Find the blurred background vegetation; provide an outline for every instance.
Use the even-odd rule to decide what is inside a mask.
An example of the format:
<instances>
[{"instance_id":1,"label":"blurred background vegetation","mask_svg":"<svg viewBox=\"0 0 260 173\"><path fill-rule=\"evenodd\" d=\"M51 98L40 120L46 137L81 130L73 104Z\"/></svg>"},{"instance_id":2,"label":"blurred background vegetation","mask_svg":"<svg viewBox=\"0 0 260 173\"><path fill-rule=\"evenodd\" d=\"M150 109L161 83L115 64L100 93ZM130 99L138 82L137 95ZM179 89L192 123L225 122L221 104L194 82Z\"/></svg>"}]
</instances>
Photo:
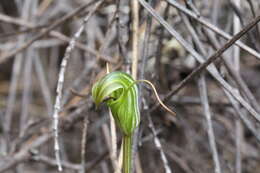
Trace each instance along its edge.
<instances>
[{"instance_id":1,"label":"blurred background vegetation","mask_svg":"<svg viewBox=\"0 0 260 173\"><path fill-rule=\"evenodd\" d=\"M60 66L69 42L81 26L86 15L93 13L87 22L81 35L71 53L64 79L64 86L62 100L62 109L59 115L60 124L59 128L62 164L65 172L115 172L115 161L111 154L112 150L109 115L106 107L96 110L90 95L92 84L106 73L106 63L110 64L112 72L117 70L131 72L132 54L132 11L128 0L105 0L97 10L93 9L97 1L86 0L0 0L0 172L58 172L53 147L52 115ZM225 51L211 68L215 71L210 73L206 70L193 78L176 93L164 102L178 113L177 117L172 116L159 107L151 89L143 85L139 86L141 117L141 125L136 133L134 166L136 172L209 173L260 173L260 129L258 120L252 116L246 104L260 117L260 98L260 23L241 38L239 47L234 45ZM239 31L257 16L259 16L260 6L259 0L175 0L151 0L146 2L162 17L158 22L144 6L140 4L138 37L139 43L138 79L148 79L156 86L161 98L165 97L200 64L194 57L194 52L199 54L203 61L223 46L231 36ZM192 47L192 52L184 46L162 24L162 18ZM233 98L231 91L245 100L245 105ZM117 132L117 156L119 155L121 136ZM216 79L224 80L232 88L228 90ZM86 142L81 141L85 134ZM186 9L189 13L183 13ZM79 8L83 8L74 13Z\"/></svg>"}]
</instances>

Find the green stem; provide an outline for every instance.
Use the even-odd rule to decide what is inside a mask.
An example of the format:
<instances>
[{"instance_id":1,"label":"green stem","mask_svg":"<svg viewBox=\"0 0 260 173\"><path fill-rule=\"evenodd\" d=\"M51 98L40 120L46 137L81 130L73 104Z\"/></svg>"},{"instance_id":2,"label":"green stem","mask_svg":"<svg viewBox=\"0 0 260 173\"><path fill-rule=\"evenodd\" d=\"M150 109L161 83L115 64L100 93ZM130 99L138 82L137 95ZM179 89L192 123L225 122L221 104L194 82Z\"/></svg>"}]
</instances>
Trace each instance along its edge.
<instances>
[{"instance_id":1,"label":"green stem","mask_svg":"<svg viewBox=\"0 0 260 173\"><path fill-rule=\"evenodd\" d=\"M131 173L131 169L132 149L132 135L126 136L128 135L124 135L123 138L123 173Z\"/></svg>"}]
</instances>

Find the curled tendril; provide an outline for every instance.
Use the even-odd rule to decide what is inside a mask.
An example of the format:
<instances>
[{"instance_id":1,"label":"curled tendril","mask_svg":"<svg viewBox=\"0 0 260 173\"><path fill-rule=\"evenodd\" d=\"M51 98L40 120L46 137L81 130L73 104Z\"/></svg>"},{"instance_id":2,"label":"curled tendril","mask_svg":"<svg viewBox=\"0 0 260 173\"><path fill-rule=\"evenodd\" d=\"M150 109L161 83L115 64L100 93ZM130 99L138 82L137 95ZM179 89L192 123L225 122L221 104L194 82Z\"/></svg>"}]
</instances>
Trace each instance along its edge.
<instances>
[{"instance_id":1,"label":"curled tendril","mask_svg":"<svg viewBox=\"0 0 260 173\"><path fill-rule=\"evenodd\" d=\"M138 90L136 84L140 82L143 82L151 86L155 94L158 101L163 108L173 115L177 114L174 112L165 105L163 103L160 99L156 90L153 84L146 80L135 80L129 75L126 73L117 71L108 74L95 83L92 89L92 96L95 102L96 106L99 106L102 102L106 102L111 111L116 123L126 136L132 134L135 129L140 123L140 115L138 105Z\"/></svg>"}]
</instances>

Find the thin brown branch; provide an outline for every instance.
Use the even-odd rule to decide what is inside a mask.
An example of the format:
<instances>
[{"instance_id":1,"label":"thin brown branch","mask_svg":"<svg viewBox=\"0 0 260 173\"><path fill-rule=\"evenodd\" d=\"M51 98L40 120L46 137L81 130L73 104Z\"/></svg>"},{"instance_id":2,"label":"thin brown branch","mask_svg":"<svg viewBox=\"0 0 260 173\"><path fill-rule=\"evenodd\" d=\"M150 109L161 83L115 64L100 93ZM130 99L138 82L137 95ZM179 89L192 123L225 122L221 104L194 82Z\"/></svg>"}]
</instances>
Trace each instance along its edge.
<instances>
[{"instance_id":1,"label":"thin brown branch","mask_svg":"<svg viewBox=\"0 0 260 173\"><path fill-rule=\"evenodd\" d=\"M207 27L211 30L215 32L224 38L228 40L232 38L232 36L231 36L209 22L201 16L199 17L194 13L181 5L176 1L172 0L166 0L166 1L179 10L197 21L203 25ZM240 41L239 40L233 43L237 45L239 45L238 46L254 56L258 59L260 59L260 54L258 52L251 48L246 45Z\"/></svg>"},{"instance_id":2,"label":"thin brown branch","mask_svg":"<svg viewBox=\"0 0 260 173\"><path fill-rule=\"evenodd\" d=\"M245 82L242 78L240 74L232 68L233 66L231 62L229 61L229 57L222 53L223 59L224 64L228 71L232 76L236 83L237 83L238 87L247 98L252 105L257 111L258 112L260 112L260 108L258 103L254 95L250 90ZM205 34L208 38L210 43L217 50L221 48L219 41L216 38L212 32L213 31L205 30Z\"/></svg>"},{"instance_id":3,"label":"thin brown branch","mask_svg":"<svg viewBox=\"0 0 260 173\"><path fill-rule=\"evenodd\" d=\"M42 32L40 33L20 47L1 57L0 58L0 64L7 60L8 59L12 57L18 53L23 51L29 47L32 44L36 41L40 39L50 32L52 30L59 26L68 20L75 16L81 12L90 5L92 4L88 2L84 4L83 5L76 9L72 12L66 15L60 19L55 22L47 28Z\"/></svg>"},{"instance_id":4,"label":"thin brown branch","mask_svg":"<svg viewBox=\"0 0 260 173\"><path fill-rule=\"evenodd\" d=\"M139 44L138 30L139 24L139 5L138 0L131 0L132 18L132 75L135 80L137 77L138 64Z\"/></svg>"},{"instance_id":5,"label":"thin brown branch","mask_svg":"<svg viewBox=\"0 0 260 173\"><path fill-rule=\"evenodd\" d=\"M85 166L86 162L85 158L86 152L87 134L88 124L88 117L85 117L84 119L82 133L81 149L81 166L80 173L85 173Z\"/></svg>"},{"instance_id":6,"label":"thin brown branch","mask_svg":"<svg viewBox=\"0 0 260 173\"><path fill-rule=\"evenodd\" d=\"M42 145L49 140L52 136L48 134L46 134L36 138L32 143L28 145L13 156L11 157L9 162L0 162L0 171L1 173L6 171L14 167L21 162L23 162L27 161L30 157L30 150L39 146Z\"/></svg>"},{"instance_id":7,"label":"thin brown branch","mask_svg":"<svg viewBox=\"0 0 260 173\"><path fill-rule=\"evenodd\" d=\"M187 41L185 41L183 37L166 22L152 7L143 0L139 0L139 1L150 13L153 17L169 31L169 33L173 35L183 46L187 51L201 63L201 65L197 68L189 75L176 86L172 91L167 94L163 100L163 101L168 99L173 95L175 94L197 75L207 68L211 75L217 80L219 84L231 93L233 97L241 103L250 113L256 120L260 121L260 117L259 117L257 112L233 89L233 87L228 84L220 75L215 68L211 65L210 64L217 59L218 59L221 54L231 46L246 33L257 24L260 20L260 15L251 22L243 29L231 39L221 48L205 61L202 55L201 55L195 51ZM151 111L153 111L160 105L158 104L152 108Z\"/></svg>"},{"instance_id":8,"label":"thin brown branch","mask_svg":"<svg viewBox=\"0 0 260 173\"><path fill-rule=\"evenodd\" d=\"M90 18L96 11L101 5L104 1L103 0L96 2L96 3L94 7L84 19L82 24L76 33L75 33L68 46L66 49L64 57L62 61L58 78L58 82L56 92L57 94L54 107L53 118L54 141L55 158L56 157L59 171L62 171L61 161L60 156L60 149L58 139L58 126L59 120L58 115L60 112L62 105L62 93L64 81L64 77L68 61L70 58L71 53L75 46L75 40L77 40L82 33L84 28L86 24Z\"/></svg>"},{"instance_id":9,"label":"thin brown branch","mask_svg":"<svg viewBox=\"0 0 260 173\"><path fill-rule=\"evenodd\" d=\"M229 48L239 39L251 29L260 21L260 16L258 16L245 27L231 39L228 41L227 41L225 45L224 45L219 49L203 63L198 67L194 70L171 91L164 99L166 99L170 97L175 94L189 82L197 75L207 68L210 64L219 58L221 58L221 55Z\"/></svg>"},{"instance_id":10,"label":"thin brown branch","mask_svg":"<svg viewBox=\"0 0 260 173\"><path fill-rule=\"evenodd\" d=\"M10 23L23 27L25 27L28 28L24 30L24 32L26 31L27 32L36 30L41 29L40 31L43 32L47 29L46 27L47 25L38 26L34 26L34 24L29 21L17 18L12 17L2 14L0 14L0 20L4 22L5 22L9 21ZM75 43L75 47L76 47L93 55L102 59L103 60L114 64L116 61L112 59L113 58L102 54L99 52L85 45L77 40ZM51 30L49 33L49 35L63 42L68 43L70 42L70 38L63 34L57 31Z\"/></svg>"}]
</instances>

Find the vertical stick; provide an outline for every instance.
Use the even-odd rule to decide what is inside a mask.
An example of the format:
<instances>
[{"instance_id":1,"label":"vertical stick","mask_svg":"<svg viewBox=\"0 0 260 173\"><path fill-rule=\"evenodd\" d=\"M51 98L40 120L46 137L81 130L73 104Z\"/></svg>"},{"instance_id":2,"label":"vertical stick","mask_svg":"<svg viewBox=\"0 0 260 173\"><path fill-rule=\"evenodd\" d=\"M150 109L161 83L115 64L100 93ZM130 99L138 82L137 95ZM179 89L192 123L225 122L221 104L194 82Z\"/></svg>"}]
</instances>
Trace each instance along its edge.
<instances>
[{"instance_id":1,"label":"vertical stick","mask_svg":"<svg viewBox=\"0 0 260 173\"><path fill-rule=\"evenodd\" d=\"M235 165L236 169L236 173L241 173L242 171L242 167L241 152L242 134L242 126L241 122L239 118L236 118L235 126L236 128L236 135L235 139L236 147L236 163ZM234 46L233 50L233 54L232 61L231 63L235 65L233 66L236 72L239 73L240 67L240 49L238 46ZM238 33L240 31L241 27L240 21L238 16L235 14L234 13L233 24L233 30L234 34ZM241 2L240 0L233 0L234 5L238 8L240 8Z\"/></svg>"},{"instance_id":2,"label":"vertical stick","mask_svg":"<svg viewBox=\"0 0 260 173\"><path fill-rule=\"evenodd\" d=\"M75 46L76 40L79 38L83 31L87 22L89 19L100 6L104 1L103 0L96 2L95 6L88 14L84 19L82 24L78 30L74 35L70 41L69 44L70 45L66 48L64 57L62 61L60 69L58 78L58 82L56 92L57 94L54 107L53 120L54 141L55 158L56 158L59 172L60 171L62 171L62 168L60 156L60 149L58 139L58 123L59 123L58 119L58 115L61 109L62 92L63 88L64 80L65 73L68 61L70 58L71 53Z\"/></svg>"},{"instance_id":3,"label":"vertical stick","mask_svg":"<svg viewBox=\"0 0 260 173\"><path fill-rule=\"evenodd\" d=\"M139 17L139 4L138 0L131 0L132 18L132 75L133 79L135 79L137 78L138 62L138 56L139 52L138 47L138 35Z\"/></svg>"},{"instance_id":4,"label":"vertical stick","mask_svg":"<svg viewBox=\"0 0 260 173\"><path fill-rule=\"evenodd\" d=\"M211 117L212 117L210 110L208 98L206 82L204 74L201 74L198 82L200 95L202 103L204 114L206 118L208 129L207 127L207 132L212 153L215 168L214 172L217 173L222 173L221 167L219 159L219 155L217 149L217 148L214 131Z\"/></svg>"},{"instance_id":5,"label":"vertical stick","mask_svg":"<svg viewBox=\"0 0 260 173\"><path fill-rule=\"evenodd\" d=\"M161 159L163 161L165 173L172 173L171 169L169 165L169 163L166 156L161 144L161 143L157 136L153 121L152 120L151 116L152 115L148 114L149 128L151 128L152 134L153 132L153 137L156 148L158 149L160 153Z\"/></svg>"},{"instance_id":6,"label":"vertical stick","mask_svg":"<svg viewBox=\"0 0 260 173\"><path fill-rule=\"evenodd\" d=\"M119 154L117 162L118 163L117 168L115 172L116 173L121 173L123 160L123 142L122 145L121 145Z\"/></svg>"},{"instance_id":7,"label":"vertical stick","mask_svg":"<svg viewBox=\"0 0 260 173\"><path fill-rule=\"evenodd\" d=\"M138 56L139 52L138 35L139 17L139 4L138 0L131 0L132 21L132 76L135 81L137 79L138 63ZM124 162L128 161L127 164L128 162L129 173L131 172L132 158L132 138L134 134L130 134L132 135L128 137L124 136L124 142L129 142L128 140L130 140L130 142L129 146L125 146L125 143L123 145L124 149L123 160L123 167L124 173L126 170L125 165L126 163ZM125 151L125 147L129 147L130 152L126 153ZM138 133L138 127L135 132L136 133ZM130 156L125 156L125 154L129 155ZM124 160L127 159L129 160ZM128 139L129 138L131 139ZM128 158L125 158L126 157Z\"/></svg>"},{"instance_id":8,"label":"vertical stick","mask_svg":"<svg viewBox=\"0 0 260 173\"><path fill-rule=\"evenodd\" d=\"M8 153L9 148L10 148L8 143L11 143L10 138L11 127L13 122L13 112L15 109L16 96L17 92L17 88L19 80L19 78L21 75L22 64L24 55L23 53L19 53L15 55L15 58L13 66L11 81L11 84L8 93L8 98L6 111L5 113L3 126L4 128L5 141L3 145L4 151L4 152ZM26 1L28 2L24 3L21 9L22 13L21 15L22 19L28 20L30 11L30 1ZM22 45L23 42L26 41L26 36L20 36L19 38L18 36L17 46Z\"/></svg>"},{"instance_id":9,"label":"vertical stick","mask_svg":"<svg viewBox=\"0 0 260 173\"><path fill-rule=\"evenodd\" d=\"M86 148L87 135L88 121L88 117L85 117L84 120L82 134L81 149L81 170L78 172L83 173L87 172L85 170L85 166L86 160L85 162Z\"/></svg>"},{"instance_id":10,"label":"vertical stick","mask_svg":"<svg viewBox=\"0 0 260 173\"><path fill-rule=\"evenodd\" d=\"M110 125L111 144L111 148L110 152L111 151L110 155L111 159L115 172L120 172L120 167L118 166L117 155L117 143L116 128L114 119L111 112L110 107L109 109ZM111 72L110 71L109 65L107 62L106 65L107 74Z\"/></svg>"},{"instance_id":11,"label":"vertical stick","mask_svg":"<svg viewBox=\"0 0 260 173\"><path fill-rule=\"evenodd\" d=\"M206 82L205 75L206 74L202 73L199 78L198 83L199 91L202 103L204 115L206 119L207 123L207 132L209 140L210 147L212 152L213 162L214 160L215 173L220 173L222 172L220 163L219 159L219 155L217 150L217 146L216 144L214 131L211 117L212 117L209 104L208 98L208 94ZM195 30L192 26L188 19L185 15L181 14L181 16L184 22L191 34L194 41L194 42L198 48L198 49L202 54L205 58L207 54L207 52L205 48L202 44Z\"/></svg>"}]
</instances>

